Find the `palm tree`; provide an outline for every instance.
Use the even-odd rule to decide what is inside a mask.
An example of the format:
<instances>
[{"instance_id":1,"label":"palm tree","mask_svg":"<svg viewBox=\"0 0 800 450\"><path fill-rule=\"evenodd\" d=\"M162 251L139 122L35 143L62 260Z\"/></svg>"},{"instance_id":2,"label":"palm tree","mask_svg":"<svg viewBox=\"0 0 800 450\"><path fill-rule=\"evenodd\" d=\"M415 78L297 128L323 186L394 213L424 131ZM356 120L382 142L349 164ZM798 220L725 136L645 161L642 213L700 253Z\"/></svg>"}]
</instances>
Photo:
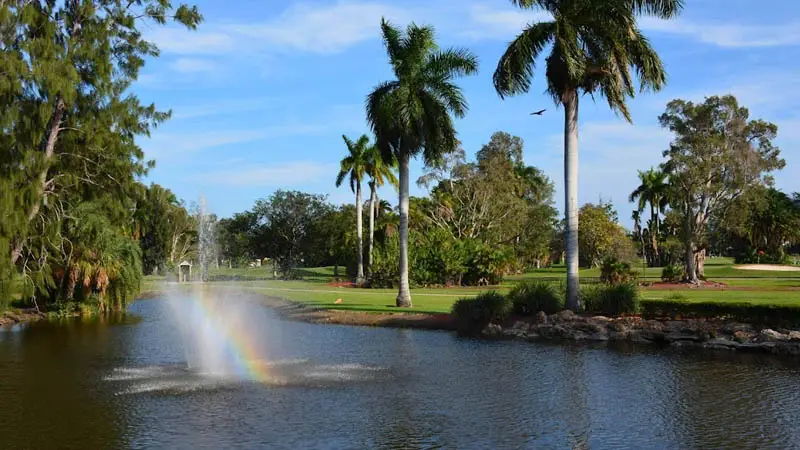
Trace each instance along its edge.
<instances>
[{"instance_id":1,"label":"palm tree","mask_svg":"<svg viewBox=\"0 0 800 450\"><path fill-rule=\"evenodd\" d=\"M640 90L659 90L665 82L665 71L657 54L637 26L636 19L638 15L651 15L665 19L675 17L682 7L682 0L511 0L516 6L527 9L536 8L543 9L553 17L551 21L529 24L510 44L500 59L493 77L495 89L502 98L529 91L537 59L549 45L551 49L546 61L547 91L557 105L563 105L565 116L564 144L567 283L567 309L580 310L578 267L578 205L577 186L578 164L578 99L581 92L605 97L611 109L617 111L630 123L631 117L625 102L628 97L633 97L636 91L630 69L634 69L639 80Z\"/></svg>"},{"instance_id":2,"label":"palm tree","mask_svg":"<svg viewBox=\"0 0 800 450\"><path fill-rule=\"evenodd\" d=\"M409 160L421 152L425 163L429 165L437 163L446 154L457 149L457 140L452 116L463 117L467 110L467 103L460 89L454 82L455 78L476 73L478 64L475 56L465 49L452 49L440 50L435 41L433 27L410 24L404 32L382 19L381 27L384 44L395 79L381 83L369 94L366 103L367 118L376 136L376 143L385 159L397 158L399 165L400 260L399 265L400 276L399 291L396 301L398 307L412 307L408 278Z\"/></svg>"},{"instance_id":3,"label":"palm tree","mask_svg":"<svg viewBox=\"0 0 800 450\"><path fill-rule=\"evenodd\" d=\"M668 185L666 172L657 169L651 168L647 171L638 171L638 175L641 183L629 196L629 202L638 202L637 206L637 210L640 214L649 204L650 208L650 215L649 228L654 259L657 259L659 254L658 247L659 225L661 212L666 208L667 202L667 193Z\"/></svg>"},{"instance_id":4,"label":"palm tree","mask_svg":"<svg viewBox=\"0 0 800 450\"><path fill-rule=\"evenodd\" d=\"M370 268L372 264L374 241L376 210L379 204L377 193L377 188L381 187L387 182L397 188L398 181L393 171L397 165L396 159L392 158L388 164L384 159L376 146L371 146L368 155L367 174L370 178L369 184L370 190L369 211L369 238L367 267Z\"/></svg>"},{"instance_id":5,"label":"palm tree","mask_svg":"<svg viewBox=\"0 0 800 450\"><path fill-rule=\"evenodd\" d=\"M363 229L362 225L363 219L361 195L361 184L367 173L369 161L369 154L372 152L368 135L363 135L355 142L343 135L342 137L348 149L348 155L341 161L340 170L336 179L336 186L339 187L348 176L351 189L355 194L357 242L357 276L356 281L359 285L364 282L363 252Z\"/></svg>"}]
</instances>

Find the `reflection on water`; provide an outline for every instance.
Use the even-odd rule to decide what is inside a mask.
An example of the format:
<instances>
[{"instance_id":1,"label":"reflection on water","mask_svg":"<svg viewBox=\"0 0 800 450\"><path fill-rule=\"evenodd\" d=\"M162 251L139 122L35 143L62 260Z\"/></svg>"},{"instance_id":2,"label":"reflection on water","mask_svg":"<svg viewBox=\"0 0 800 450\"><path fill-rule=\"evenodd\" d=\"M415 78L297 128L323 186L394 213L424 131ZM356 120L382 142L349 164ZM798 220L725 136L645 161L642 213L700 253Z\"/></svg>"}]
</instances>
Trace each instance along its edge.
<instances>
[{"instance_id":1,"label":"reflection on water","mask_svg":"<svg viewBox=\"0 0 800 450\"><path fill-rule=\"evenodd\" d=\"M187 370L181 336L164 301L139 301L131 308L142 320L45 323L0 333L0 437L3 448L254 448L724 448L800 448L796 424L800 422L800 366L792 360L753 355L502 342L462 339L440 332L315 325L280 321L268 310L252 303L248 314L262 325L255 336L265 349L255 362L270 376L262 383L227 375Z\"/></svg>"}]
</instances>

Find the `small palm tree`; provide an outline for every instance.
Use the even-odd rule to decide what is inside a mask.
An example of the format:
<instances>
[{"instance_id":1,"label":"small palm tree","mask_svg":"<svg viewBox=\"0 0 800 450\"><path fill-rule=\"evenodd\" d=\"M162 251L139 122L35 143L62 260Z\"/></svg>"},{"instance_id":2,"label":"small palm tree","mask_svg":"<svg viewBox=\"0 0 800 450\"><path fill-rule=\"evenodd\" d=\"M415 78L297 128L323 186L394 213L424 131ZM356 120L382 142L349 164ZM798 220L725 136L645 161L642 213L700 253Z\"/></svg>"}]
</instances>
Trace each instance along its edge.
<instances>
[{"instance_id":1,"label":"small palm tree","mask_svg":"<svg viewBox=\"0 0 800 450\"><path fill-rule=\"evenodd\" d=\"M355 142L343 135L342 137L348 149L348 155L341 161L340 170L336 179L336 186L339 187L348 176L351 190L355 193L357 244L357 276L356 283L361 284L364 280L363 255L363 229L362 225L363 219L363 205L361 199L361 184L367 173L370 152L372 152L368 135L363 135Z\"/></svg>"},{"instance_id":2,"label":"small palm tree","mask_svg":"<svg viewBox=\"0 0 800 450\"><path fill-rule=\"evenodd\" d=\"M667 194L669 186L667 182L667 174L663 171L651 168L647 171L638 171L638 175L641 183L629 196L629 202L637 202L637 210L640 214L649 205L651 218L649 223L651 242L654 257L658 258L659 253L658 244L660 214L667 207Z\"/></svg>"},{"instance_id":3,"label":"small palm tree","mask_svg":"<svg viewBox=\"0 0 800 450\"><path fill-rule=\"evenodd\" d=\"M396 159L391 154L392 157L388 163L384 159L376 146L370 146L368 157L367 173L370 178L369 184L370 190L369 211L369 237L367 267L370 268L372 264L373 249L374 245L375 223L379 201L377 194L377 188L381 187L387 182L396 188L398 185L398 180L394 173L397 163Z\"/></svg>"},{"instance_id":4,"label":"small palm tree","mask_svg":"<svg viewBox=\"0 0 800 450\"><path fill-rule=\"evenodd\" d=\"M578 101L580 92L605 97L611 109L620 113L627 121L632 121L625 100L635 95L636 90L630 68L635 70L641 90L659 90L665 82L666 75L659 57L637 26L636 19L638 15L651 15L665 19L675 17L682 8L682 0L511 0L519 8L540 8L551 14L554 20L530 24L511 42L499 61L493 77L495 89L501 97L523 93L529 90L536 66L536 60L548 47L552 48L546 60L547 91L557 105L563 105L565 116L564 142L567 287L567 308L577 311L580 307L578 269L578 205L577 186L578 164Z\"/></svg>"},{"instance_id":5,"label":"small palm tree","mask_svg":"<svg viewBox=\"0 0 800 450\"><path fill-rule=\"evenodd\" d=\"M376 144L386 160L397 159L399 166L399 200L400 282L396 304L400 307L412 307L408 276L409 163L410 158L421 153L426 164L434 164L442 159L443 155L455 151L458 143L452 116L463 117L467 110L467 103L460 89L454 82L455 78L476 73L478 65L476 57L464 49L452 49L440 50L436 44L433 27L411 24L403 31L382 20L381 25L383 40L395 78L380 84L369 94L366 103L367 118L376 137Z\"/></svg>"}]
</instances>

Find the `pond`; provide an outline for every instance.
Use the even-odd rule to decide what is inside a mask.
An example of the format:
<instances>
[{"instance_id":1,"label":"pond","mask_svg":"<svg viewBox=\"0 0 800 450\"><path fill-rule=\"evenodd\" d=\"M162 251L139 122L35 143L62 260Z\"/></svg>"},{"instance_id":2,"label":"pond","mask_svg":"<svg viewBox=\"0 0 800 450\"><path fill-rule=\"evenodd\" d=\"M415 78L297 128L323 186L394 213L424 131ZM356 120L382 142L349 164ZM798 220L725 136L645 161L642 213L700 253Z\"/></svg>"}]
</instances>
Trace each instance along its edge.
<instances>
[{"instance_id":1,"label":"pond","mask_svg":"<svg viewBox=\"0 0 800 450\"><path fill-rule=\"evenodd\" d=\"M42 323L0 332L0 447L10 448L468 448L799 448L800 438L800 366L793 361L764 356L651 349L613 348L463 339L446 332L319 325L281 320L273 311L254 302L244 302L250 342L264 360L259 363L274 377L267 382L188 371L184 336L167 301L156 299L136 301L125 320L77 321L60 324Z\"/></svg>"}]
</instances>

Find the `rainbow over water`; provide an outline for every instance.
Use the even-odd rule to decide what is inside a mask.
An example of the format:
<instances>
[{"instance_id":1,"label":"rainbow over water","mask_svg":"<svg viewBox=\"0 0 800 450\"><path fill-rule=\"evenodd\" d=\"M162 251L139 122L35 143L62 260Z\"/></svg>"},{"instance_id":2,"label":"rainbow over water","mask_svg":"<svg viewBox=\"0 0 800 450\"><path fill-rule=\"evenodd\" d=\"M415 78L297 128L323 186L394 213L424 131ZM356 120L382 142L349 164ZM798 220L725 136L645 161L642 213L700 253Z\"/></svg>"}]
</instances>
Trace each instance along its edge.
<instances>
[{"instance_id":1,"label":"rainbow over water","mask_svg":"<svg viewBox=\"0 0 800 450\"><path fill-rule=\"evenodd\" d=\"M263 339L259 339L258 324L249 319L248 310L248 303L211 294L209 290L198 285L188 293L180 292L170 296L170 302L178 319L186 351L186 358L189 369L208 375L228 377L232 376L259 382L266 382L270 380L268 365L264 359Z\"/></svg>"}]
</instances>

